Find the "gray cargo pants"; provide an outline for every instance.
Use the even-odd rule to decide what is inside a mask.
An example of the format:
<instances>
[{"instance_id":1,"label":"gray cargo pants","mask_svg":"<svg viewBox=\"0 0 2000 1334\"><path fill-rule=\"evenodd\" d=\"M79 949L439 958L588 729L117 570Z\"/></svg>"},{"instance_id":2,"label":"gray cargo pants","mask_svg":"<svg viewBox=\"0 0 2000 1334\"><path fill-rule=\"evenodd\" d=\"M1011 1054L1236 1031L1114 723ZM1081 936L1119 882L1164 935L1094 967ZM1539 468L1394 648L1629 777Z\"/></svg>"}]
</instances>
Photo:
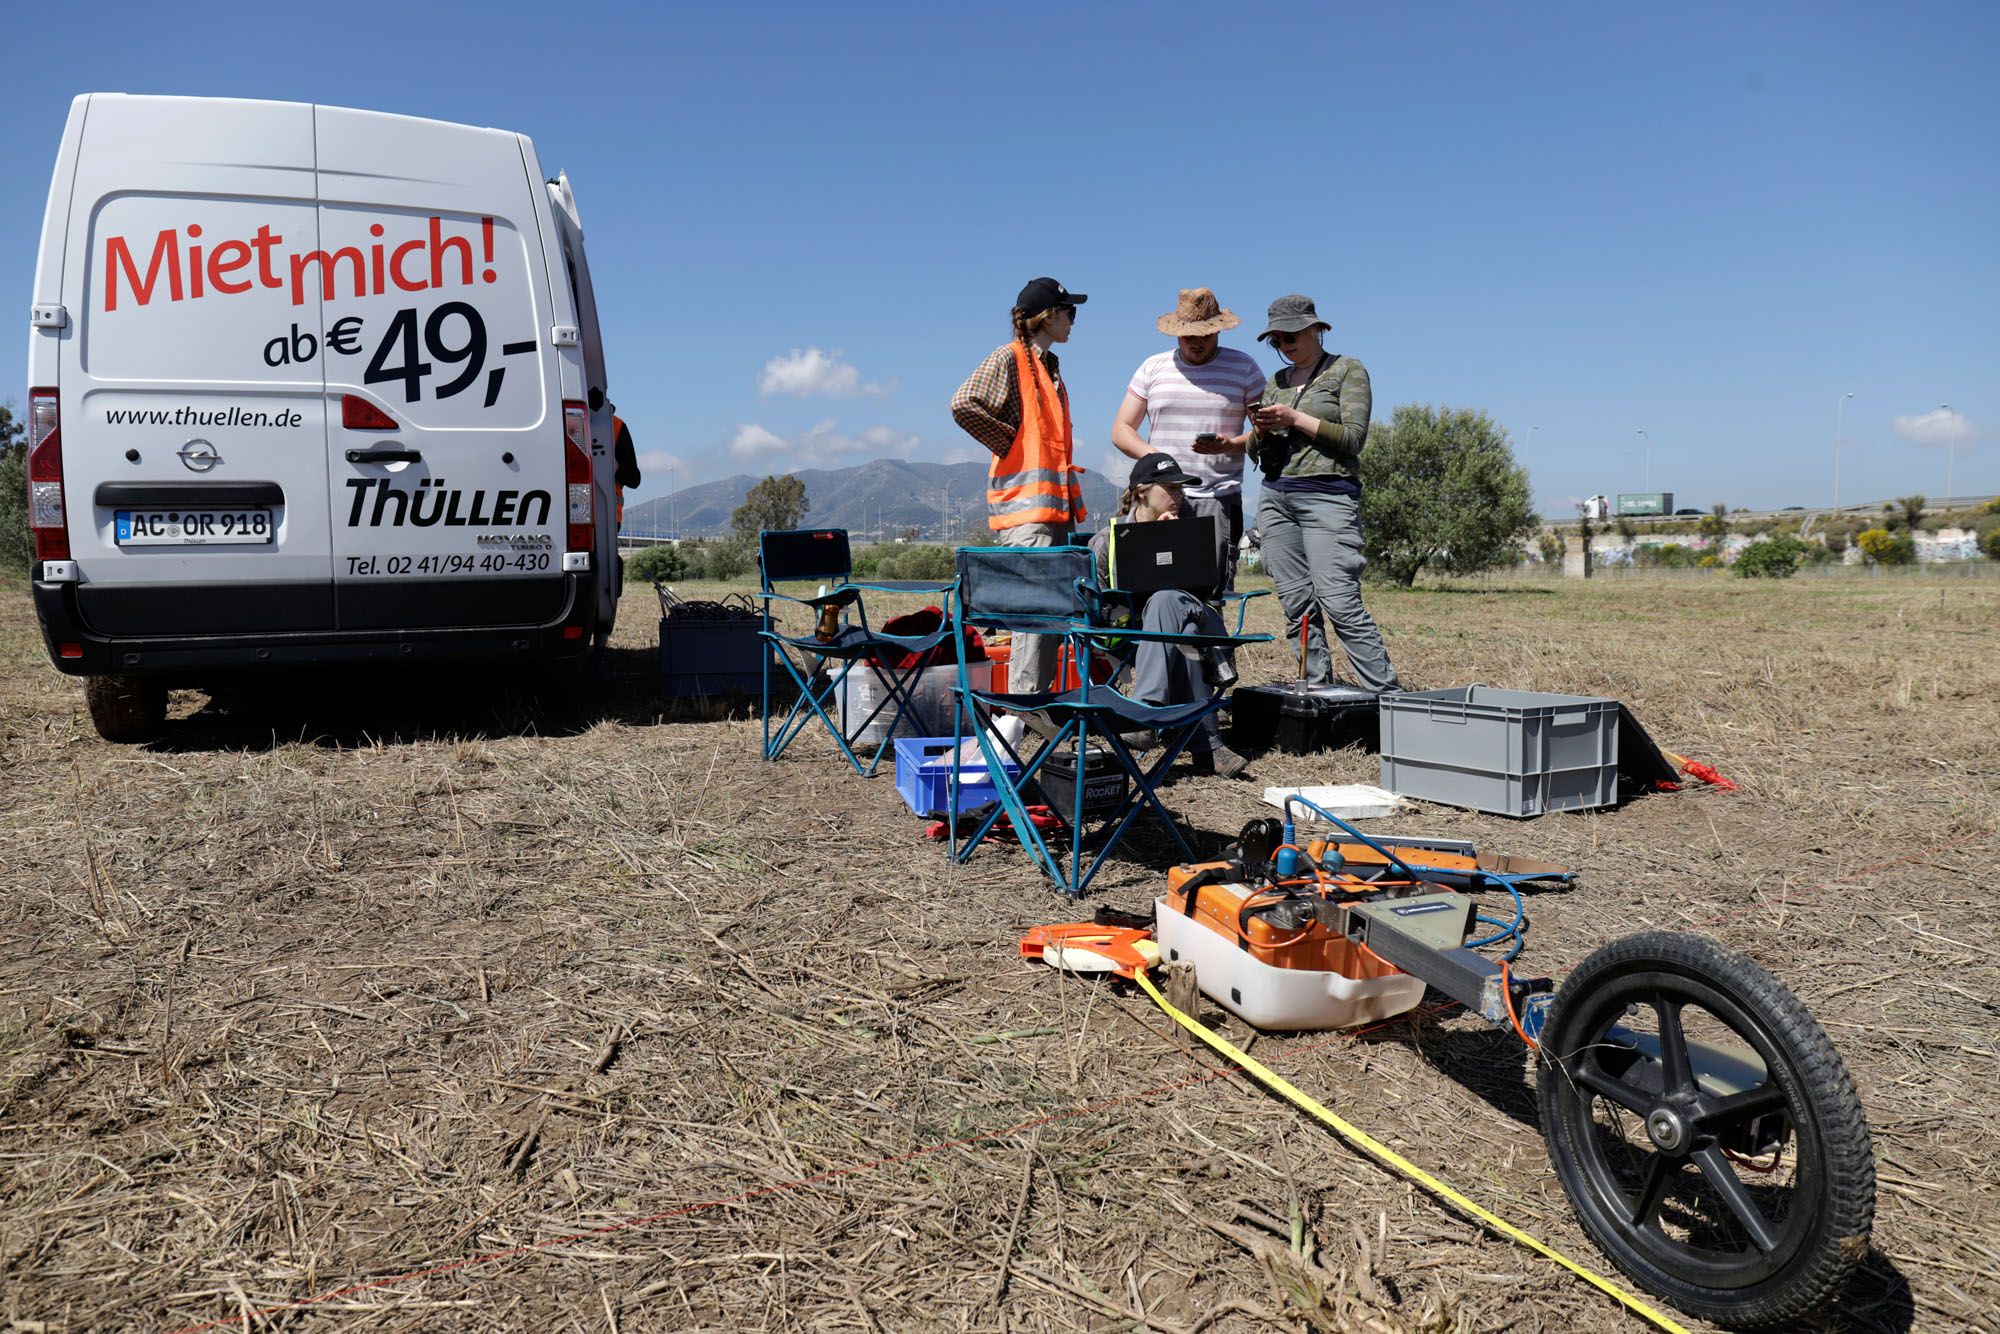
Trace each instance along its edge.
<instances>
[{"instance_id":1,"label":"gray cargo pants","mask_svg":"<svg viewBox=\"0 0 2000 1334\"><path fill-rule=\"evenodd\" d=\"M1057 636L1018 634L1012 635L1007 677L1008 693L1038 693L1048 690L1053 682L1061 639ZM995 530L996 545L1012 547L1035 548L1069 545L1073 530L1069 523L1031 523Z\"/></svg>"},{"instance_id":2,"label":"gray cargo pants","mask_svg":"<svg viewBox=\"0 0 2000 1334\"><path fill-rule=\"evenodd\" d=\"M1199 669L1192 650L1156 641L1140 641L1135 649L1132 697L1145 703L1159 705L1205 701L1214 693ZM1182 590L1162 590L1148 596L1141 613L1140 629L1160 633L1220 635L1226 633L1218 613L1193 594ZM1216 716L1211 713L1202 721L1188 746L1191 753L1211 752L1220 741Z\"/></svg>"},{"instance_id":3,"label":"gray cargo pants","mask_svg":"<svg viewBox=\"0 0 2000 1334\"><path fill-rule=\"evenodd\" d=\"M1334 675L1325 631L1329 623L1338 636L1360 686L1377 691L1402 689L1377 626L1361 601L1359 579L1364 567L1358 497L1335 494L1286 493L1264 490L1257 516L1264 560L1287 619L1287 633L1295 654L1302 621L1310 622L1306 678L1313 684L1331 684Z\"/></svg>"}]
</instances>

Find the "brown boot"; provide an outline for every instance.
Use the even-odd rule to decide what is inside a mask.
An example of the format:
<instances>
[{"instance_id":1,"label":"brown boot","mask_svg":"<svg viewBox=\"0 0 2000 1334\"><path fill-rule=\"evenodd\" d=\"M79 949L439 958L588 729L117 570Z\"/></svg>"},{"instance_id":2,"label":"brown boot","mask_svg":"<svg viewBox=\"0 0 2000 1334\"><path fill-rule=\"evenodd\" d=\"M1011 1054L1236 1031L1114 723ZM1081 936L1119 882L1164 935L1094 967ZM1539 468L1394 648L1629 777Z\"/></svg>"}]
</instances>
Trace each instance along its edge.
<instances>
[{"instance_id":1,"label":"brown boot","mask_svg":"<svg viewBox=\"0 0 2000 1334\"><path fill-rule=\"evenodd\" d=\"M1248 759L1224 745L1218 744L1212 751L1192 753L1191 758L1192 772L1199 776L1220 776L1228 778L1237 778L1246 776L1249 765Z\"/></svg>"}]
</instances>

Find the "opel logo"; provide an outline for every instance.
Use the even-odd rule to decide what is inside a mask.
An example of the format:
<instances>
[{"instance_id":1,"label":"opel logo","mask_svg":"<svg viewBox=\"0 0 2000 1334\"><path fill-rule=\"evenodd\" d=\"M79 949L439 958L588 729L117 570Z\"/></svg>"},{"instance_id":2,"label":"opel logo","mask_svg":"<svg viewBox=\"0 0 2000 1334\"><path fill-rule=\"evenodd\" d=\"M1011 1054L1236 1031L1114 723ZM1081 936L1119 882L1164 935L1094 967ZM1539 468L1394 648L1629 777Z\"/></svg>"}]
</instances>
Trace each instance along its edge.
<instances>
[{"instance_id":1,"label":"opel logo","mask_svg":"<svg viewBox=\"0 0 2000 1334\"><path fill-rule=\"evenodd\" d=\"M221 456L210 442L204 439L196 438L186 442L178 452L178 457L189 470L199 473L204 473L210 470L221 461Z\"/></svg>"}]
</instances>

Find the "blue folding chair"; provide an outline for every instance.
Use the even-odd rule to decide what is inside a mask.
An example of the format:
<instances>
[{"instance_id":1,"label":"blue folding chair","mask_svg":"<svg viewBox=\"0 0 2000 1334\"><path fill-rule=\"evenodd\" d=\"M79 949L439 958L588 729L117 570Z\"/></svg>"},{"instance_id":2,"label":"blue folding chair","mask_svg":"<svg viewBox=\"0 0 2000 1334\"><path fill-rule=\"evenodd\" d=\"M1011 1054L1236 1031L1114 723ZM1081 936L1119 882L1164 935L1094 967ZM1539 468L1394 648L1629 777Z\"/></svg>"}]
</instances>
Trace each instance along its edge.
<instances>
[{"instance_id":1,"label":"blue folding chair","mask_svg":"<svg viewBox=\"0 0 2000 1334\"><path fill-rule=\"evenodd\" d=\"M773 647L763 663L763 759L776 760L817 717L857 773L870 777L891 748L898 724L914 705L913 687L929 656L951 631L948 595L939 628L920 635L893 635L870 627L862 591L910 591L948 594L952 584L899 582L894 586L852 583L850 545L845 529L762 531L759 538L760 595L764 609L760 636ZM871 672L882 687L882 696L866 715L842 727L838 703L848 677L858 668ZM798 688L789 712L774 728L771 686L774 659ZM810 609L815 628L801 635L780 629L774 604L782 601ZM887 712L881 740L865 765L852 744ZM817 583L826 590L810 597L795 597L777 590L780 583ZM895 665L908 657L914 666Z\"/></svg>"},{"instance_id":2,"label":"blue folding chair","mask_svg":"<svg viewBox=\"0 0 2000 1334\"><path fill-rule=\"evenodd\" d=\"M1224 612L1232 602L1236 607L1236 624L1234 634L1239 637L1243 636L1249 602L1255 598L1272 596L1274 590L1260 589L1246 592L1231 592L1222 594L1219 600Z\"/></svg>"},{"instance_id":3,"label":"blue folding chair","mask_svg":"<svg viewBox=\"0 0 2000 1334\"><path fill-rule=\"evenodd\" d=\"M1223 706L1219 696L1182 704L1148 705L1079 672L1080 684L1064 690L993 692L971 688L964 639L960 639L950 816L952 858L964 863L1005 814L1024 848L1065 895L1080 895L1144 809L1152 812L1185 858L1195 857L1178 824L1159 799L1157 789L1202 722ZM1057 636L1068 642L1075 662L1087 665L1092 644L1108 640L1152 639L1192 648L1236 646L1269 638L1167 634L1103 626L1094 559L1088 548L969 547L957 551L956 617L962 626ZM1036 777L1048 762L1072 747L1076 761L1071 810L1055 813L1068 824L1071 847L1067 867L1028 815ZM999 802L960 843L957 830L958 794L967 729L974 733ZM1092 840L1084 836L1086 778L1092 741L1099 741L1129 780L1123 801L1102 820ZM1025 756L993 724L1002 712L1046 718L1038 746ZM1155 760L1146 764L1121 741L1120 732L1151 729L1163 743ZM1098 843L1087 869L1084 862L1087 841ZM1008 764L1018 765L1018 776L1010 776Z\"/></svg>"}]
</instances>

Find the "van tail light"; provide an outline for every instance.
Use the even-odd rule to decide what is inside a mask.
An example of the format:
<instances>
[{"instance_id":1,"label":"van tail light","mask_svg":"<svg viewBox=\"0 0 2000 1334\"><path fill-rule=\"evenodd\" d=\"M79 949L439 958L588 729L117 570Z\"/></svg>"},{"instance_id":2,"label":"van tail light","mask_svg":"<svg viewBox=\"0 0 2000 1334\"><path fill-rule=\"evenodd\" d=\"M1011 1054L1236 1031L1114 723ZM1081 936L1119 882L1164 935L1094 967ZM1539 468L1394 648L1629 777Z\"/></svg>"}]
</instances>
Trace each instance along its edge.
<instances>
[{"instance_id":1,"label":"van tail light","mask_svg":"<svg viewBox=\"0 0 2000 1334\"><path fill-rule=\"evenodd\" d=\"M34 540L34 555L39 560L68 560L71 554L67 531L61 448L60 413L57 390L53 388L30 389L28 414L29 444L27 464L29 524Z\"/></svg>"},{"instance_id":2,"label":"van tail light","mask_svg":"<svg viewBox=\"0 0 2000 1334\"><path fill-rule=\"evenodd\" d=\"M582 401L565 401L563 405L567 507L567 552L591 552L594 548L593 469L588 408Z\"/></svg>"},{"instance_id":3,"label":"van tail light","mask_svg":"<svg viewBox=\"0 0 2000 1334\"><path fill-rule=\"evenodd\" d=\"M343 394L341 407L342 425L345 429L358 430L397 430L398 424L394 418L377 405L356 395Z\"/></svg>"}]
</instances>

